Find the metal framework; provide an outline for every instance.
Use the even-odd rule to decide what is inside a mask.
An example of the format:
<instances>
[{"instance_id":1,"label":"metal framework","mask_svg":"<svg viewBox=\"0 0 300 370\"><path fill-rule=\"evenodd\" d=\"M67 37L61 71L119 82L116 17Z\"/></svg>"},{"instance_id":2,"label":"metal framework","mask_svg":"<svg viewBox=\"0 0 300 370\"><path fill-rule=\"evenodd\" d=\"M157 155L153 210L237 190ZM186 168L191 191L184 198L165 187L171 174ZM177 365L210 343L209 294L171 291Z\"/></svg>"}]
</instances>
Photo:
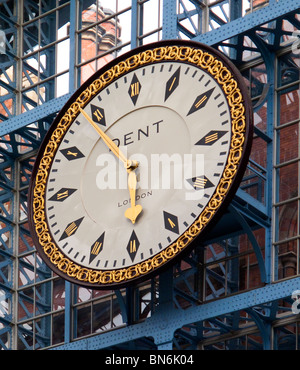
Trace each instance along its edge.
<instances>
[{"instance_id":1,"label":"metal framework","mask_svg":"<svg viewBox=\"0 0 300 370\"><path fill-rule=\"evenodd\" d=\"M0 4L0 349L7 349L251 349L299 349L298 290L300 286L300 193L299 189L300 151L299 131L300 117L299 68L300 0L50 0L2 0ZM201 240L192 254L168 271L142 285L118 291L93 291L73 285L52 274L39 257L32 242L27 221L27 192L35 154L55 115L87 75L111 58L131 48L161 39L185 38L199 41L215 47L228 56L239 68L247 81L254 106L255 126L253 147L247 170L238 192L225 214L206 240Z\"/></svg>"}]
</instances>

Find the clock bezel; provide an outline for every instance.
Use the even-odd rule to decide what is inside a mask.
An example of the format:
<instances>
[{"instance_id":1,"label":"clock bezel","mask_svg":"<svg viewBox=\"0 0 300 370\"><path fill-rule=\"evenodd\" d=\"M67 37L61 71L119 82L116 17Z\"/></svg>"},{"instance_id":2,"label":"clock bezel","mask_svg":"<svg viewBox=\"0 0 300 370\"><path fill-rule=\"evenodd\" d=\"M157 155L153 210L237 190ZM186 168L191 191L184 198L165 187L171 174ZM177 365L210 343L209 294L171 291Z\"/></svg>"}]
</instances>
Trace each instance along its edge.
<instances>
[{"instance_id":1,"label":"clock bezel","mask_svg":"<svg viewBox=\"0 0 300 370\"><path fill-rule=\"evenodd\" d=\"M71 97L57 115L47 133L41 145L36 158L29 187L28 206L28 220L33 240L38 252L48 267L59 276L71 282L88 288L105 289L121 288L125 286L151 278L171 266L192 250L200 235L203 240L222 215L236 192L241 181L249 159L251 148L253 132L253 117L251 100L242 76L234 64L218 51L209 46L194 41L176 40L165 40L135 48L116 58L94 73ZM122 66L123 61L128 61L136 55L140 56L148 50L162 50L173 46L174 55L180 50L176 58L185 57L179 54L185 50L194 50L198 49L207 54L208 58L213 57L216 62L211 68L210 74L227 70L232 78L236 83L236 90L242 96L244 112L242 116L245 121L245 130L243 134L242 154L234 171L233 179L216 210L205 224L202 230L197 229L196 224L214 196L226 169L228 162L228 158L219 182L207 205L196 218L192 225L164 250L164 252L173 245L185 244L176 254L157 266L153 266L154 258L163 252L158 253L151 258L151 270L130 276L130 269L137 271L138 265L147 268L147 261L135 263L128 267L123 269L102 270L105 278L105 274L110 274L109 280L100 284L91 281L90 277L100 271L87 268L71 261L75 266L70 265L65 273L64 259L68 259L59 248L53 249L48 253L46 244L41 242L41 237L37 234L36 209L33 205L37 198L34 194L37 186L36 181L39 175L40 162L46 158L45 151L49 149L49 145L52 136L72 105L75 107L81 97L87 94L94 82L110 73L115 66ZM89 104L92 98L116 78L107 83L96 93L83 103L82 108ZM74 277L76 266L82 267L82 272L78 271ZM156 63L163 60L149 61L147 65ZM135 69L130 69L120 74L122 76ZM79 110L72 119L71 124L76 120ZM196 64L178 59L183 63L195 65ZM111 282L112 274L114 272L116 280ZM59 139L62 141L68 127ZM119 270L126 270L121 277ZM230 94L225 94L227 99ZM231 108L231 116L234 110ZM46 222L46 216L43 221ZM45 208L45 216L47 211Z\"/></svg>"}]
</instances>

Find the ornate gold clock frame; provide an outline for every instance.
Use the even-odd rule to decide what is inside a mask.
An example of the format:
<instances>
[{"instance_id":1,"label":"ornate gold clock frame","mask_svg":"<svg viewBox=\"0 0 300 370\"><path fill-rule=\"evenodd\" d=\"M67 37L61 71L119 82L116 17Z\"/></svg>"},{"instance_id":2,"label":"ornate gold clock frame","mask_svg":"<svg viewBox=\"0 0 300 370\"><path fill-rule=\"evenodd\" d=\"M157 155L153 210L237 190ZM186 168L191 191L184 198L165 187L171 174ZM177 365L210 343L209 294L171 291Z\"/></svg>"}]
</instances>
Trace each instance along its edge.
<instances>
[{"instance_id":1,"label":"ornate gold clock frame","mask_svg":"<svg viewBox=\"0 0 300 370\"><path fill-rule=\"evenodd\" d=\"M81 86L61 111L50 128L38 154L32 177L29 195L29 220L33 239L38 251L48 266L56 273L72 282L93 288L104 289L124 286L141 279L146 279L166 267L192 249L193 243L199 236L203 237L216 222L233 196L238 187L246 167L250 151L253 129L251 104L247 90L240 74L230 61L217 51L207 46L198 43L175 40L173 41L164 41L140 47L115 59L100 70ZM86 267L74 262L57 246L49 229L46 217L45 194L48 179L54 156L68 129L83 108L102 90L121 76L146 65L155 64L163 61L180 61L208 72L217 82L221 86L230 107L231 127L230 149L222 176L214 192L207 205L198 216L190 227L165 249L144 261L125 268L105 270L98 270Z\"/></svg>"}]
</instances>

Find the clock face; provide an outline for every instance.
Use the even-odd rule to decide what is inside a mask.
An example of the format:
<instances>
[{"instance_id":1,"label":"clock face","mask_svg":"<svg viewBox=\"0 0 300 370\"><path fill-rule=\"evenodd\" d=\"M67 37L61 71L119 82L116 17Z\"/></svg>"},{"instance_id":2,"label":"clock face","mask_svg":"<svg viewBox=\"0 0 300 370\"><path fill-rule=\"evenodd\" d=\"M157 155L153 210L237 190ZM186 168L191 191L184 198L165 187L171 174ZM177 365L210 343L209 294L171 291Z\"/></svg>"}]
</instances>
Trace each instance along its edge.
<instances>
[{"instance_id":1,"label":"clock face","mask_svg":"<svg viewBox=\"0 0 300 370\"><path fill-rule=\"evenodd\" d=\"M161 42L134 50L111 63L88 80L66 105L53 124L41 148L36 163L30 193L31 215L31 226L38 250L49 266L57 273L65 278L82 285L101 289L121 286L150 276L188 250L190 243L208 228L235 190L246 163L249 150L251 123L247 97L241 87L240 77L230 63L210 48L198 44L175 41L176 45L165 42Z\"/></svg>"}]
</instances>

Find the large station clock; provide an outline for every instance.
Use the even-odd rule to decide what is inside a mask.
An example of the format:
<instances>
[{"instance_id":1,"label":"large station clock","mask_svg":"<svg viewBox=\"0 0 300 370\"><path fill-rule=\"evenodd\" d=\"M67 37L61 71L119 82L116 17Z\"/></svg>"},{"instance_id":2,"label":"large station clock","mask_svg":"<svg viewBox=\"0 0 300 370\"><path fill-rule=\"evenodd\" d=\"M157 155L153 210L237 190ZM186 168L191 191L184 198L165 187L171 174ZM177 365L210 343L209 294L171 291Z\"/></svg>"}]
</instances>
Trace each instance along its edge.
<instances>
[{"instance_id":1,"label":"large station clock","mask_svg":"<svg viewBox=\"0 0 300 370\"><path fill-rule=\"evenodd\" d=\"M59 113L49 130L39 150L33 172L29 195L29 217L31 230L37 250L50 268L60 276L83 286L100 289L121 287L153 276L187 253L197 238L202 239L223 211L239 185L248 160L252 136L252 116L248 94L239 72L222 54L207 46L195 42L175 40L146 45L133 50L117 58L98 71L82 85Z\"/></svg>"}]
</instances>

